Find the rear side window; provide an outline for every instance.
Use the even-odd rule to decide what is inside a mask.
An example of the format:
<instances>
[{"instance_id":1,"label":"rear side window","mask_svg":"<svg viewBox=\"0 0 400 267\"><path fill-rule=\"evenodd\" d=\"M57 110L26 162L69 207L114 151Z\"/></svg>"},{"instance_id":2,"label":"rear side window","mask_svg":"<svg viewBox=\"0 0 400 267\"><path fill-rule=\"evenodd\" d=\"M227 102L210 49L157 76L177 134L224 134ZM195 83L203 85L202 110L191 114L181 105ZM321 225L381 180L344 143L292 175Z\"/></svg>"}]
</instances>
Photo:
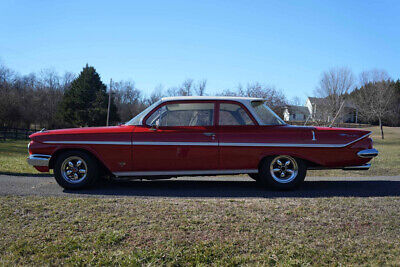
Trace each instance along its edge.
<instances>
[{"instance_id":1,"label":"rear side window","mask_svg":"<svg viewBox=\"0 0 400 267\"><path fill-rule=\"evenodd\" d=\"M168 104L163 106L158 109L146 120L146 124L149 125L157 124L160 126L213 126L214 112L214 103L178 103L176 104Z\"/></svg>"},{"instance_id":2,"label":"rear side window","mask_svg":"<svg viewBox=\"0 0 400 267\"><path fill-rule=\"evenodd\" d=\"M247 113L241 106L237 104L225 103L221 103L220 105L219 116L219 125L229 126L246 125L254 125L254 123L251 119Z\"/></svg>"}]
</instances>

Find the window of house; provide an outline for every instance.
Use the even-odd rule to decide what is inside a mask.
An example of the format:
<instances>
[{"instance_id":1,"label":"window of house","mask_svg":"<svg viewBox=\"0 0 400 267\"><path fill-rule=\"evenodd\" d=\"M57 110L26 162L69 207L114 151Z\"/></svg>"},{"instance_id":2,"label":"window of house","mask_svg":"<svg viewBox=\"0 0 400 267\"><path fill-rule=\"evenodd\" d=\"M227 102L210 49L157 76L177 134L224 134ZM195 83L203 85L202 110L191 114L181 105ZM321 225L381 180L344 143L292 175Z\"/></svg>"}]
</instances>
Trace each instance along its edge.
<instances>
[{"instance_id":1,"label":"window of house","mask_svg":"<svg viewBox=\"0 0 400 267\"><path fill-rule=\"evenodd\" d=\"M242 125L254 125L254 123L251 119L249 115L247 113L241 106L237 104L225 103L221 103L220 105L219 116L219 125L231 126Z\"/></svg>"}]
</instances>

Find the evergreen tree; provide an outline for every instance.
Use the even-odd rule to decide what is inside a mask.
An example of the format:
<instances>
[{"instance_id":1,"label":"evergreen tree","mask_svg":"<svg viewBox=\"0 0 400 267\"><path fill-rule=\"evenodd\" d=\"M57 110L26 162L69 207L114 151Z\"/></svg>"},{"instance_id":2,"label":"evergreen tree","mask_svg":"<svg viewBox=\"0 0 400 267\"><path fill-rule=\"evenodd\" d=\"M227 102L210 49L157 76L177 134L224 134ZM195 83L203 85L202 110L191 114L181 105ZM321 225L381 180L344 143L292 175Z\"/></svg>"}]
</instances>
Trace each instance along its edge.
<instances>
[{"instance_id":1,"label":"evergreen tree","mask_svg":"<svg viewBox=\"0 0 400 267\"><path fill-rule=\"evenodd\" d=\"M108 95L106 89L106 85L102 83L99 76L94 67L86 65L83 69L78 77L72 82L70 87L65 93L59 109L60 115L64 122L73 126L102 126L106 125L108 102ZM110 125L120 120L119 119L116 105L111 97L110 114Z\"/></svg>"}]
</instances>

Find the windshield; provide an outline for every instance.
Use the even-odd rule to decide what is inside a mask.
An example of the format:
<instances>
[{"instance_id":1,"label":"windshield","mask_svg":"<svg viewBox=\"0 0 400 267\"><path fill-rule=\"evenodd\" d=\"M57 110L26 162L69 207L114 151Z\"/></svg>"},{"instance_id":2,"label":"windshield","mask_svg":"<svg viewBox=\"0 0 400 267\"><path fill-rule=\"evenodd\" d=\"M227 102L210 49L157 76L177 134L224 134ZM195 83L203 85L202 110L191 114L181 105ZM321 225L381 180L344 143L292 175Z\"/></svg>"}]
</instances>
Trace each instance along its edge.
<instances>
[{"instance_id":1,"label":"windshield","mask_svg":"<svg viewBox=\"0 0 400 267\"><path fill-rule=\"evenodd\" d=\"M144 110L129 121L126 123L124 124L127 125L142 125L142 119L152 110L161 103L161 100L159 100Z\"/></svg>"},{"instance_id":2,"label":"windshield","mask_svg":"<svg viewBox=\"0 0 400 267\"><path fill-rule=\"evenodd\" d=\"M282 125L286 124L283 120L270 109L265 103L265 101L252 101L251 103L254 109L258 116L262 121L263 125Z\"/></svg>"}]
</instances>

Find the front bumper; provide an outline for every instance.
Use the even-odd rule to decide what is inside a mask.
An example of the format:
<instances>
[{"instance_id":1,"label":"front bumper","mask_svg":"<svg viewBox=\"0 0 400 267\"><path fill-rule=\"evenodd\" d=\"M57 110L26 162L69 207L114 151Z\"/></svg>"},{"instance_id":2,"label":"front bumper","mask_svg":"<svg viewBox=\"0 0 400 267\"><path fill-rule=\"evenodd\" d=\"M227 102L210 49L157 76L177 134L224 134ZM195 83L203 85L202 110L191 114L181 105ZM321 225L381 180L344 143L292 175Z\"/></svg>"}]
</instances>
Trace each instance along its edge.
<instances>
[{"instance_id":1,"label":"front bumper","mask_svg":"<svg viewBox=\"0 0 400 267\"><path fill-rule=\"evenodd\" d=\"M49 162L51 157L50 155L36 154L31 154L27 159L28 164L34 166L48 167L49 166Z\"/></svg>"},{"instance_id":2,"label":"front bumper","mask_svg":"<svg viewBox=\"0 0 400 267\"><path fill-rule=\"evenodd\" d=\"M365 149L367 150L362 150L357 153L358 156L362 158L372 158L378 156L379 153L378 150L374 149Z\"/></svg>"}]
</instances>

